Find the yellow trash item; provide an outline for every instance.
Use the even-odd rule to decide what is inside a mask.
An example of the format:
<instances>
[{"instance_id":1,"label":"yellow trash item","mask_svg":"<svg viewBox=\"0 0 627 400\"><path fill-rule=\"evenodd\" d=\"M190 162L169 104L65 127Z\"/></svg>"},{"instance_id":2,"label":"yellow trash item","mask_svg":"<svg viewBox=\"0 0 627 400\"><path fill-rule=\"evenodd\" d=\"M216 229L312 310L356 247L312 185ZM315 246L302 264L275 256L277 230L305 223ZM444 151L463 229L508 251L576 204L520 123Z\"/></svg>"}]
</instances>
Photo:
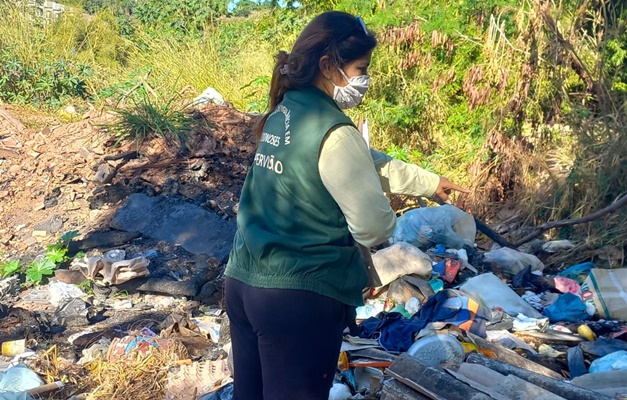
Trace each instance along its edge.
<instances>
[{"instance_id":1,"label":"yellow trash item","mask_svg":"<svg viewBox=\"0 0 627 400\"><path fill-rule=\"evenodd\" d=\"M587 324L583 324L578 327L577 331L578 331L579 335L585 338L590 341L594 341L597 339L596 335L590 328Z\"/></svg>"}]
</instances>

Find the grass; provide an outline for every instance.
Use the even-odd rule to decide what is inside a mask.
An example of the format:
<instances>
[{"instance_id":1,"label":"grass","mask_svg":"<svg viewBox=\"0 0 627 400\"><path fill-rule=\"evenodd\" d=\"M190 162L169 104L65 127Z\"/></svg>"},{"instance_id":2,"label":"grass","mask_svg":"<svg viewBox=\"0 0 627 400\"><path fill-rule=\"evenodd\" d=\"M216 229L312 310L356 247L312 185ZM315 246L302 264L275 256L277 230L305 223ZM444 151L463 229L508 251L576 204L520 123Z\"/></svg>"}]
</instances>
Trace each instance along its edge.
<instances>
[{"instance_id":1,"label":"grass","mask_svg":"<svg viewBox=\"0 0 627 400\"><path fill-rule=\"evenodd\" d=\"M111 124L103 126L104 130L116 138L116 146L122 142L135 142L138 150L144 141L152 137L162 138L167 144L185 147L188 133L192 129L193 118L188 112L178 96L174 96L169 99L161 101L145 91L136 99L132 99L130 105L114 110L118 117L117 121Z\"/></svg>"},{"instance_id":2,"label":"grass","mask_svg":"<svg viewBox=\"0 0 627 400\"><path fill-rule=\"evenodd\" d=\"M624 118L627 93L609 89L627 87L627 72L621 69L627 49L624 44L625 26L618 24L606 32L612 53L607 65L602 64L604 47L580 28L576 2L552 9L549 13L594 77L603 76L607 83L606 91L618 96L610 102L587 93L581 78L571 67L567 50L557 48L555 35L544 27L540 13L530 4L504 0L490 0L481 22L478 2L461 2L457 13L444 3L397 1L376 10L364 10L363 4L349 0L336 3L338 8L361 13L380 39L371 64L372 86L362 107L348 112L353 119L369 118L373 148L387 149L399 157L449 177L453 182L473 188L473 195L464 203L477 214L492 215L507 201L528 210L526 224L584 214L608 204L626 189L624 181L625 127ZM83 80L91 97L85 100L73 99L74 106L89 102L99 107L111 102L118 103L119 121L108 128L121 140L140 142L155 135L173 143L183 143L191 122L184 106L186 100L212 86L238 109L263 110L274 55L279 48L289 50L303 24L312 17L306 10L251 13L250 18L222 18L214 21L201 32L183 37L137 28L132 36L123 36L112 12L105 9L87 18L77 12L66 13L57 24L39 25L17 8L0 9L0 45L29 67L60 58L87 66L94 72ZM554 235L596 235L597 242L624 245L627 239L616 240L618 217L608 218L606 228L558 232ZM148 70L154 94L140 92ZM599 9L582 18L601 18ZM513 111L514 100L520 100L520 107ZM534 64L532 54L539 54Z\"/></svg>"}]
</instances>

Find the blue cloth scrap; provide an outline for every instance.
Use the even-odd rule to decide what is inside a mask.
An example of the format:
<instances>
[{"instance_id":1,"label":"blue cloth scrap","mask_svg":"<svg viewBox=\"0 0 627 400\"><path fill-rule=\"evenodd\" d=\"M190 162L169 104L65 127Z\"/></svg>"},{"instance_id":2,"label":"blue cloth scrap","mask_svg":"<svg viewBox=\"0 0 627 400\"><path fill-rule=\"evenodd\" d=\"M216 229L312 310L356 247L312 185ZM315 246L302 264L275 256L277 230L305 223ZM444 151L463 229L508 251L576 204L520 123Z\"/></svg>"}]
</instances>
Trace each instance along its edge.
<instances>
[{"instance_id":1,"label":"blue cloth scrap","mask_svg":"<svg viewBox=\"0 0 627 400\"><path fill-rule=\"evenodd\" d=\"M372 317L365 320L360 324L360 337L377 339L382 348L387 351L407 351L414 342L414 335L419 332L427 325L426 321L404 318L399 312L379 313L380 318Z\"/></svg>"}]
</instances>

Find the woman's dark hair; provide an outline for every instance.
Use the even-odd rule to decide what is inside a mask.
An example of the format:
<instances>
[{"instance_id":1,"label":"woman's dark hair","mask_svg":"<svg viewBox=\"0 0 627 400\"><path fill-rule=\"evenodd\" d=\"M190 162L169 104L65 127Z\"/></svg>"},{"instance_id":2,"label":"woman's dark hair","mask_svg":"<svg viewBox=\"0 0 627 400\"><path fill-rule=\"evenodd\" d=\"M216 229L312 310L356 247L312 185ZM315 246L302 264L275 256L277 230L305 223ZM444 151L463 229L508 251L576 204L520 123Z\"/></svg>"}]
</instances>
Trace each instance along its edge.
<instances>
[{"instance_id":1,"label":"woman's dark hair","mask_svg":"<svg viewBox=\"0 0 627 400\"><path fill-rule=\"evenodd\" d=\"M319 59L326 54L330 57L331 62L341 68L347 64L366 55L376 47L377 43L376 38L365 30L362 20L346 12L328 11L319 15L308 24L297 39L292 49L291 55L281 50L276 56L276 61L271 80L268 113L264 114L256 127L257 138L261 136L263 127L268 117L282 100L286 92L303 88L314 85L316 79L320 71L319 66Z\"/></svg>"}]
</instances>

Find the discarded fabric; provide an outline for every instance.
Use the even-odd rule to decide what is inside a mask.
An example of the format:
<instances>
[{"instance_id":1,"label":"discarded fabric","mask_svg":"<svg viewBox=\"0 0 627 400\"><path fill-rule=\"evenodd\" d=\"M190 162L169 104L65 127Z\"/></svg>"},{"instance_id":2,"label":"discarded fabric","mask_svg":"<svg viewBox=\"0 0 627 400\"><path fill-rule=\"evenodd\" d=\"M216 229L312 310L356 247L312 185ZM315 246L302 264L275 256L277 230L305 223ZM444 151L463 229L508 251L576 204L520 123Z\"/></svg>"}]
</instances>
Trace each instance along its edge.
<instances>
[{"instance_id":1,"label":"discarded fabric","mask_svg":"<svg viewBox=\"0 0 627 400\"><path fill-rule=\"evenodd\" d=\"M544 314L549 318L551 322L558 322L563 321L574 322L578 322L589 319L590 317L583 302L580 297L571 293L565 293L559 297L557 301L544 309Z\"/></svg>"}]
</instances>

